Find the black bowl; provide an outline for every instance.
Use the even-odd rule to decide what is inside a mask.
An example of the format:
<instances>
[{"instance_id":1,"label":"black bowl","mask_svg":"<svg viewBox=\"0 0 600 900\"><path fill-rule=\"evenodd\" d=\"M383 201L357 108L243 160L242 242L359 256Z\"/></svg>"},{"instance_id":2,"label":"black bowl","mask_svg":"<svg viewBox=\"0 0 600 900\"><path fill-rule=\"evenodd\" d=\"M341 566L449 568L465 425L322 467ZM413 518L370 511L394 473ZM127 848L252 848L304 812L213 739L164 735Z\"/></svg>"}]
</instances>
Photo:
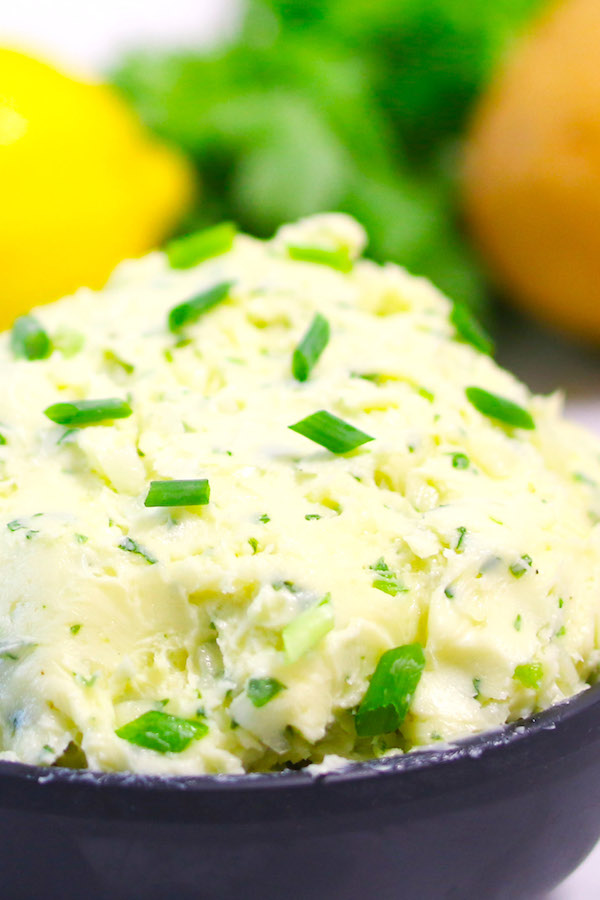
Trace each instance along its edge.
<instances>
[{"instance_id":1,"label":"black bowl","mask_svg":"<svg viewBox=\"0 0 600 900\"><path fill-rule=\"evenodd\" d=\"M13 763L0 763L0 876L2 896L10 900L231 900L333 900L419 898L531 900L555 886L583 860L600 836L600 685L525 721L438 749L419 751L397 758L350 765L337 772L313 775L306 770L254 776L150 777L31 767Z\"/></svg>"}]
</instances>

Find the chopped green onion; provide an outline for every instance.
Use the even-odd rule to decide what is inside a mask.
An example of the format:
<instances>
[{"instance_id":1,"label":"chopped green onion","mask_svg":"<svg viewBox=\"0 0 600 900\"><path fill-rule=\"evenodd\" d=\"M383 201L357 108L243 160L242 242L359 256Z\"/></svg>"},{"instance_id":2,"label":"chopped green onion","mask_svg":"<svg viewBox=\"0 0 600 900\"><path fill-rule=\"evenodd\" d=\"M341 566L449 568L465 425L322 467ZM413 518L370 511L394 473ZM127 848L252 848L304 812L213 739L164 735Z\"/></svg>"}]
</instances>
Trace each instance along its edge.
<instances>
[{"instance_id":1,"label":"chopped green onion","mask_svg":"<svg viewBox=\"0 0 600 900\"><path fill-rule=\"evenodd\" d=\"M16 357L26 359L30 361L44 359L50 356L53 348L49 336L35 317L28 315L17 318L12 328L11 337L11 349Z\"/></svg>"},{"instance_id":2,"label":"chopped green onion","mask_svg":"<svg viewBox=\"0 0 600 900\"><path fill-rule=\"evenodd\" d=\"M429 402L433 403L435 399L434 393L424 387L420 386L417 390L418 394Z\"/></svg>"},{"instance_id":3,"label":"chopped green onion","mask_svg":"<svg viewBox=\"0 0 600 900\"><path fill-rule=\"evenodd\" d=\"M231 249L237 230L234 224L227 222L205 229L175 240L168 244L165 251L171 268L176 269L186 269L197 265L207 259L226 253Z\"/></svg>"},{"instance_id":4,"label":"chopped green onion","mask_svg":"<svg viewBox=\"0 0 600 900\"><path fill-rule=\"evenodd\" d=\"M355 449L363 444L375 439L329 412L321 410L290 426L290 429L304 436L334 453L339 454L345 453Z\"/></svg>"},{"instance_id":5,"label":"chopped green onion","mask_svg":"<svg viewBox=\"0 0 600 900\"><path fill-rule=\"evenodd\" d=\"M520 631L522 626L522 617L519 613L513 622L515 630Z\"/></svg>"},{"instance_id":6,"label":"chopped green onion","mask_svg":"<svg viewBox=\"0 0 600 900\"><path fill-rule=\"evenodd\" d=\"M467 533L467 529L464 525L457 528L459 536L457 543L455 547L455 552L460 553L464 551L463 545L464 539Z\"/></svg>"},{"instance_id":7,"label":"chopped green onion","mask_svg":"<svg viewBox=\"0 0 600 900\"><path fill-rule=\"evenodd\" d=\"M521 578L532 565L532 558L528 555L523 555L518 562L514 563L509 566L509 570L515 578Z\"/></svg>"},{"instance_id":8,"label":"chopped green onion","mask_svg":"<svg viewBox=\"0 0 600 900\"><path fill-rule=\"evenodd\" d=\"M312 514L306 514L304 518L308 521L321 519L323 517L319 514L314 513Z\"/></svg>"},{"instance_id":9,"label":"chopped green onion","mask_svg":"<svg viewBox=\"0 0 600 900\"><path fill-rule=\"evenodd\" d=\"M204 505L208 504L210 497L210 486L207 479L192 479L188 480L152 481L144 503L145 507L171 507Z\"/></svg>"},{"instance_id":10,"label":"chopped green onion","mask_svg":"<svg viewBox=\"0 0 600 900\"><path fill-rule=\"evenodd\" d=\"M392 596L396 596L397 594L408 590L402 583L394 572L389 567L385 562L384 558L380 557L375 564L371 565L370 569L377 573L377 575L372 583L373 588L380 590Z\"/></svg>"},{"instance_id":11,"label":"chopped green onion","mask_svg":"<svg viewBox=\"0 0 600 900\"><path fill-rule=\"evenodd\" d=\"M127 418L132 415L132 409L126 401L116 398L106 398L108 399L74 401L57 403L44 410L45 415L56 424L72 427L80 427L97 424L118 419Z\"/></svg>"},{"instance_id":12,"label":"chopped green onion","mask_svg":"<svg viewBox=\"0 0 600 900\"><path fill-rule=\"evenodd\" d=\"M565 635L566 633L566 627L563 625L556 633L556 637L561 637Z\"/></svg>"},{"instance_id":13,"label":"chopped green onion","mask_svg":"<svg viewBox=\"0 0 600 900\"><path fill-rule=\"evenodd\" d=\"M450 320L456 330L458 338L464 342L468 343L483 353L490 355L494 353L494 345L491 338L480 324L473 316L467 307L460 303L455 302L450 316Z\"/></svg>"},{"instance_id":14,"label":"chopped green onion","mask_svg":"<svg viewBox=\"0 0 600 900\"><path fill-rule=\"evenodd\" d=\"M152 710L147 712L116 730L117 736L135 745L162 753L179 753L186 749L192 741L200 739L208 733L208 727L204 722L181 718L156 710Z\"/></svg>"},{"instance_id":15,"label":"chopped green onion","mask_svg":"<svg viewBox=\"0 0 600 900\"><path fill-rule=\"evenodd\" d=\"M4 435L0 433L0 445L6 445L7 443L6 439Z\"/></svg>"},{"instance_id":16,"label":"chopped green onion","mask_svg":"<svg viewBox=\"0 0 600 900\"><path fill-rule=\"evenodd\" d=\"M135 370L135 366L119 357L112 349L106 349L103 354L105 362L111 365L119 367L127 374L133 374Z\"/></svg>"},{"instance_id":17,"label":"chopped green onion","mask_svg":"<svg viewBox=\"0 0 600 900\"><path fill-rule=\"evenodd\" d=\"M561 598L559 598L558 601L558 606L559 608L563 608L564 606L564 600Z\"/></svg>"},{"instance_id":18,"label":"chopped green onion","mask_svg":"<svg viewBox=\"0 0 600 900\"><path fill-rule=\"evenodd\" d=\"M293 663L303 656L317 644L334 626L334 614L330 596L328 593L318 604L304 611L283 629L282 637L288 662Z\"/></svg>"},{"instance_id":19,"label":"chopped green onion","mask_svg":"<svg viewBox=\"0 0 600 900\"><path fill-rule=\"evenodd\" d=\"M148 551L134 540L127 536L118 546L123 550L140 556L150 564L154 564L157 563L157 559Z\"/></svg>"},{"instance_id":20,"label":"chopped green onion","mask_svg":"<svg viewBox=\"0 0 600 900\"><path fill-rule=\"evenodd\" d=\"M69 631L70 629L71 634L76 635L80 630L82 626L81 624L73 624L75 625L71 625Z\"/></svg>"},{"instance_id":21,"label":"chopped green onion","mask_svg":"<svg viewBox=\"0 0 600 900\"><path fill-rule=\"evenodd\" d=\"M171 332L176 333L185 326L194 323L205 313L226 299L234 283L229 281L219 283L171 309L168 318L168 326Z\"/></svg>"},{"instance_id":22,"label":"chopped green onion","mask_svg":"<svg viewBox=\"0 0 600 900\"><path fill-rule=\"evenodd\" d=\"M258 552L259 548L259 543L257 539L252 537L250 538L249 538L248 542L251 547L253 551L253 555L254 555Z\"/></svg>"},{"instance_id":23,"label":"chopped green onion","mask_svg":"<svg viewBox=\"0 0 600 900\"><path fill-rule=\"evenodd\" d=\"M260 522L266 524L271 521L270 517L265 513L260 516L259 519Z\"/></svg>"},{"instance_id":24,"label":"chopped green onion","mask_svg":"<svg viewBox=\"0 0 600 900\"><path fill-rule=\"evenodd\" d=\"M543 667L541 663L536 662L517 666L514 671L513 678L519 681L527 688L537 689L540 687L543 677Z\"/></svg>"},{"instance_id":25,"label":"chopped green onion","mask_svg":"<svg viewBox=\"0 0 600 900\"><path fill-rule=\"evenodd\" d=\"M380 658L365 695L356 713L355 724L357 734L361 737L371 737L396 731L404 720L425 666L425 657L421 644L414 643L386 651Z\"/></svg>"},{"instance_id":26,"label":"chopped green onion","mask_svg":"<svg viewBox=\"0 0 600 900\"><path fill-rule=\"evenodd\" d=\"M315 365L329 341L330 327L326 318L317 313L314 317L310 326L293 354L292 371L295 378L302 382L306 381Z\"/></svg>"},{"instance_id":27,"label":"chopped green onion","mask_svg":"<svg viewBox=\"0 0 600 900\"><path fill-rule=\"evenodd\" d=\"M481 693L480 689L481 685L481 678L475 676L472 681L474 692L474 699L479 700Z\"/></svg>"},{"instance_id":28,"label":"chopped green onion","mask_svg":"<svg viewBox=\"0 0 600 900\"><path fill-rule=\"evenodd\" d=\"M522 407L510 400L477 387L472 386L466 389L466 396L469 401L481 414L513 427L529 430L535 429L535 423L530 413Z\"/></svg>"},{"instance_id":29,"label":"chopped green onion","mask_svg":"<svg viewBox=\"0 0 600 900\"><path fill-rule=\"evenodd\" d=\"M351 272L353 266L353 262L347 249L343 248L334 250L296 245L289 245L287 248L288 255L293 260L325 265L345 273Z\"/></svg>"},{"instance_id":30,"label":"chopped green onion","mask_svg":"<svg viewBox=\"0 0 600 900\"><path fill-rule=\"evenodd\" d=\"M81 351L85 343L85 338L82 333L68 327L62 327L55 332L52 337L53 346L66 358L71 358Z\"/></svg>"},{"instance_id":31,"label":"chopped green onion","mask_svg":"<svg viewBox=\"0 0 600 900\"><path fill-rule=\"evenodd\" d=\"M265 705L284 689L286 686L276 679L272 677L264 677L260 678L253 678L249 679L247 687L247 695L254 706L259 708Z\"/></svg>"},{"instance_id":32,"label":"chopped green onion","mask_svg":"<svg viewBox=\"0 0 600 900\"><path fill-rule=\"evenodd\" d=\"M75 536L76 541L81 544L85 543L89 540L88 536L78 533L76 533Z\"/></svg>"},{"instance_id":33,"label":"chopped green onion","mask_svg":"<svg viewBox=\"0 0 600 900\"><path fill-rule=\"evenodd\" d=\"M445 596L449 599L453 599L455 595L454 587L452 585L448 585L444 590L444 592Z\"/></svg>"},{"instance_id":34,"label":"chopped green onion","mask_svg":"<svg viewBox=\"0 0 600 900\"><path fill-rule=\"evenodd\" d=\"M458 452L453 454L452 455L452 466L457 469L465 469L469 467L470 461L468 457L464 453Z\"/></svg>"},{"instance_id":35,"label":"chopped green onion","mask_svg":"<svg viewBox=\"0 0 600 900\"><path fill-rule=\"evenodd\" d=\"M598 487L598 485L595 481L585 474L580 472L573 473L573 480L580 483L585 484L590 487Z\"/></svg>"}]
</instances>

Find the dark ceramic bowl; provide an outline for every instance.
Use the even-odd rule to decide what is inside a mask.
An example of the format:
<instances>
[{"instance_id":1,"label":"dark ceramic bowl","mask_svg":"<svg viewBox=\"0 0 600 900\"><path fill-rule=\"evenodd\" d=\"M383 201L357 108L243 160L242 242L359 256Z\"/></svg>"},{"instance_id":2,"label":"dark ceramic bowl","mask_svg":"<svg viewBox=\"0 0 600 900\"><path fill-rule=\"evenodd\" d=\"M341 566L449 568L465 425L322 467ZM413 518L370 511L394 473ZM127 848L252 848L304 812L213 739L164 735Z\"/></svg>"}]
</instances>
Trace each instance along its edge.
<instances>
[{"instance_id":1,"label":"dark ceramic bowl","mask_svg":"<svg viewBox=\"0 0 600 900\"><path fill-rule=\"evenodd\" d=\"M531 900L554 887L580 863L600 836L600 686L521 723L436 750L426 750L383 761L350 765L342 771L318 776L302 771L260 776L158 778L32 767L0 762L0 878L2 897L8 900L170 900L379 900L495 900Z\"/></svg>"}]
</instances>

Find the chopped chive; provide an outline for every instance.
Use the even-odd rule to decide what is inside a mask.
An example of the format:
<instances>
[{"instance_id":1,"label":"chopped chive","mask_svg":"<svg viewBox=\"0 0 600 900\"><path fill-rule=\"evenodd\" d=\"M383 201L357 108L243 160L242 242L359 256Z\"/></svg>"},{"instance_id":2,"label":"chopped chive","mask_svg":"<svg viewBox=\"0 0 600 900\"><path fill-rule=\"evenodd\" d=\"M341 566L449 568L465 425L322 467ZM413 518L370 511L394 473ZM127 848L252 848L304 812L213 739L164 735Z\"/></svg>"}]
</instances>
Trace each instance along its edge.
<instances>
[{"instance_id":1,"label":"chopped chive","mask_svg":"<svg viewBox=\"0 0 600 900\"><path fill-rule=\"evenodd\" d=\"M520 631L522 626L522 617L519 613L513 623L515 630Z\"/></svg>"},{"instance_id":2,"label":"chopped chive","mask_svg":"<svg viewBox=\"0 0 600 900\"><path fill-rule=\"evenodd\" d=\"M375 439L329 412L321 410L290 426L290 429L304 436L334 453L341 455Z\"/></svg>"},{"instance_id":3,"label":"chopped chive","mask_svg":"<svg viewBox=\"0 0 600 900\"><path fill-rule=\"evenodd\" d=\"M321 514L317 514L313 513L314 514L306 514L304 518L308 521L314 520L318 520L322 518Z\"/></svg>"},{"instance_id":4,"label":"chopped chive","mask_svg":"<svg viewBox=\"0 0 600 900\"><path fill-rule=\"evenodd\" d=\"M124 360L111 349L105 350L103 355L105 362L111 365L120 367L126 374L133 374L135 370L135 366L132 364Z\"/></svg>"},{"instance_id":5,"label":"chopped chive","mask_svg":"<svg viewBox=\"0 0 600 900\"><path fill-rule=\"evenodd\" d=\"M573 474L573 480L580 483L585 484L590 487L598 487L597 483L593 479L581 472L577 472Z\"/></svg>"},{"instance_id":6,"label":"chopped chive","mask_svg":"<svg viewBox=\"0 0 600 900\"><path fill-rule=\"evenodd\" d=\"M454 587L452 585L448 585L444 590L444 592L445 596L449 599L453 599L455 595Z\"/></svg>"},{"instance_id":7,"label":"chopped chive","mask_svg":"<svg viewBox=\"0 0 600 900\"><path fill-rule=\"evenodd\" d=\"M80 630L82 626L81 624L73 624L75 625L71 625L69 631L70 629L71 634L76 635Z\"/></svg>"},{"instance_id":8,"label":"chopped chive","mask_svg":"<svg viewBox=\"0 0 600 900\"><path fill-rule=\"evenodd\" d=\"M89 540L88 536L78 533L76 533L75 536L76 541L81 544L85 543Z\"/></svg>"},{"instance_id":9,"label":"chopped chive","mask_svg":"<svg viewBox=\"0 0 600 900\"><path fill-rule=\"evenodd\" d=\"M157 563L157 559L148 551L134 540L127 536L118 546L123 550L140 556L150 564L154 564Z\"/></svg>"},{"instance_id":10,"label":"chopped chive","mask_svg":"<svg viewBox=\"0 0 600 900\"><path fill-rule=\"evenodd\" d=\"M133 412L130 406L126 401L116 398L106 398L108 399L74 401L57 403L44 410L45 415L56 424L72 427L81 427L129 417Z\"/></svg>"},{"instance_id":11,"label":"chopped chive","mask_svg":"<svg viewBox=\"0 0 600 900\"><path fill-rule=\"evenodd\" d=\"M32 361L48 358L53 350L50 338L37 319L29 314L16 319L11 332L11 348L15 357L22 358Z\"/></svg>"},{"instance_id":12,"label":"chopped chive","mask_svg":"<svg viewBox=\"0 0 600 900\"><path fill-rule=\"evenodd\" d=\"M384 558L380 557L374 564L370 566L371 570L377 573L372 583L373 587L392 596L396 596L397 594L408 590L402 583L394 572L389 567L385 562Z\"/></svg>"},{"instance_id":13,"label":"chopped chive","mask_svg":"<svg viewBox=\"0 0 600 900\"><path fill-rule=\"evenodd\" d=\"M463 544L465 537L467 533L467 529L464 525L457 528L459 536L457 543L455 547L455 552L460 553L464 552Z\"/></svg>"},{"instance_id":14,"label":"chopped chive","mask_svg":"<svg viewBox=\"0 0 600 900\"><path fill-rule=\"evenodd\" d=\"M433 403L435 399L435 394L426 388L421 386L417 389L418 394L429 402Z\"/></svg>"},{"instance_id":15,"label":"chopped chive","mask_svg":"<svg viewBox=\"0 0 600 900\"><path fill-rule=\"evenodd\" d=\"M193 267L207 259L226 253L231 249L237 230L233 223L225 222L210 228L205 229L175 240L168 244L165 251L171 268L176 269L185 269Z\"/></svg>"},{"instance_id":16,"label":"chopped chive","mask_svg":"<svg viewBox=\"0 0 600 900\"><path fill-rule=\"evenodd\" d=\"M481 685L481 678L475 676L472 681L474 692L474 699L479 700L481 693L480 689Z\"/></svg>"},{"instance_id":17,"label":"chopped chive","mask_svg":"<svg viewBox=\"0 0 600 900\"><path fill-rule=\"evenodd\" d=\"M144 503L145 507L171 507L204 505L208 504L210 497L210 486L207 479L192 479L188 480L152 481Z\"/></svg>"},{"instance_id":18,"label":"chopped chive","mask_svg":"<svg viewBox=\"0 0 600 900\"><path fill-rule=\"evenodd\" d=\"M515 578L521 578L532 565L532 558L526 554L520 558L520 560L510 565L509 570Z\"/></svg>"},{"instance_id":19,"label":"chopped chive","mask_svg":"<svg viewBox=\"0 0 600 900\"><path fill-rule=\"evenodd\" d=\"M4 435L0 433L0 445L6 445L7 443L6 439Z\"/></svg>"},{"instance_id":20,"label":"chopped chive","mask_svg":"<svg viewBox=\"0 0 600 900\"><path fill-rule=\"evenodd\" d=\"M248 697L255 707L259 708L265 705L287 687L276 679L272 677L263 677L261 678L253 678L249 679L246 692Z\"/></svg>"},{"instance_id":21,"label":"chopped chive","mask_svg":"<svg viewBox=\"0 0 600 900\"><path fill-rule=\"evenodd\" d=\"M226 299L234 283L229 281L219 283L171 309L168 316L168 326L171 332L176 333L186 325L194 323L205 313Z\"/></svg>"},{"instance_id":22,"label":"chopped chive","mask_svg":"<svg viewBox=\"0 0 600 900\"><path fill-rule=\"evenodd\" d=\"M564 600L561 598L559 598L558 601L558 606L559 608L563 608L564 606Z\"/></svg>"},{"instance_id":23,"label":"chopped chive","mask_svg":"<svg viewBox=\"0 0 600 900\"><path fill-rule=\"evenodd\" d=\"M281 590L285 588L291 592L296 593L298 589L297 589L295 584L288 580L283 581L277 581L272 584L273 589L277 591Z\"/></svg>"},{"instance_id":24,"label":"chopped chive","mask_svg":"<svg viewBox=\"0 0 600 900\"><path fill-rule=\"evenodd\" d=\"M6 524L9 531L14 532L26 528L26 525L18 519L16 519Z\"/></svg>"},{"instance_id":25,"label":"chopped chive","mask_svg":"<svg viewBox=\"0 0 600 900\"><path fill-rule=\"evenodd\" d=\"M311 372L329 341L330 333L330 327L326 318L318 313L314 317L311 324L293 354L292 367L293 376L302 383L307 380Z\"/></svg>"},{"instance_id":26,"label":"chopped chive","mask_svg":"<svg viewBox=\"0 0 600 900\"><path fill-rule=\"evenodd\" d=\"M452 466L457 469L465 469L469 467L470 463L468 456L461 452L457 452L452 454Z\"/></svg>"},{"instance_id":27,"label":"chopped chive","mask_svg":"<svg viewBox=\"0 0 600 900\"><path fill-rule=\"evenodd\" d=\"M259 543L257 539L252 537L248 539L248 542L251 547L253 551L253 555L254 555L258 552L259 548Z\"/></svg>"},{"instance_id":28,"label":"chopped chive","mask_svg":"<svg viewBox=\"0 0 600 900\"><path fill-rule=\"evenodd\" d=\"M543 667L541 663L536 662L517 666L514 671L513 678L519 681L527 688L537 689L540 687L543 677Z\"/></svg>"},{"instance_id":29,"label":"chopped chive","mask_svg":"<svg viewBox=\"0 0 600 900\"><path fill-rule=\"evenodd\" d=\"M44 751L51 754L55 754L55 750L49 745L45 744L42 748Z\"/></svg>"},{"instance_id":30,"label":"chopped chive","mask_svg":"<svg viewBox=\"0 0 600 900\"><path fill-rule=\"evenodd\" d=\"M259 519L260 522L266 524L271 521L270 517L265 513L260 516Z\"/></svg>"},{"instance_id":31,"label":"chopped chive","mask_svg":"<svg viewBox=\"0 0 600 900\"><path fill-rule=\"evenodd\" d=\"M346 248L333 250L323 248L294 245L288 245L287 250L289 257L293 260L325 265L345 273L351 272L353 266L353 262L347 249Z\"/></svg>"},{"instance_id":32,"label":"chopped chive","mask_svg":"<svg viewBox=\"0 0 600 900\"><path fill-rule=\"evenodd\" d=\"M513 427L529 430L535 429L535 423L530 413L522 407L510 400L480 388L472 386L466 389L466 396L469 401L481 414Z\"/></svg>"},{"instance_id":33,"label":"chopped chive","mask_svg":"<svg viewBox=\"0 0 600 900\"><path fill-rule=\"evenodd\" d=\"M556 633L556 637L561 637L565 635L566 633L566 627L563 625Z\"/></svg>"},{"instance_id":34,"label":"chopped chive","mask_svg":"<svg viewBox=\"0 0 600 900\"><path fill-rule=\"evenodd\" d=\"M370 737L395 731L400 727L405 718L425 665L425 657L421 644L413 643L386 651L380 658L365 695L356 713L355 724L357 734L361 737Z\"/></svg>"},{"instance_id":35,"label":"chopped chive","mask_svg":"<svg viewBox=\"0 0 600 900\"><path fill-rule=\"evenodd\" d=\"M55 349L59 351L65 358L72 358L80 352L85 343L85 338L82 333L68 327L62 327L55 332L52 337L52 343Z\"/></svg>"},{"instance_id":36,"label":"chopped chive","mask_svg":"<svg viewBox=\"0 0 600 900\"><path fill-rule=\"evenodd\" d=\"M377 385L382 385L385 381L385 376L380 373L369 373L351 372L349 377L358 378L368 381Z\"/></svg>"},{"instance_id":37,"label":"chopped chive","mask_svg":"<svg viewBox=\"0 0 600 900\"><path fill-rule=\"evenodd\" d=\"M180 718L158 710L150 710L142 715L116 730L117 736L135 745L162 753L179 753L186 749L192 741L200 739L208 733L208 727L204 722Z\"/></svg>"},{"instance_id":38,"label":"chopped chive","mask_svg":"<svg viewBox=\"0 0 600 900\"><path fill-rule=\"evenodd\" d=\"M295 662L315 646L334 626L334 614L330 596L328 593L318 604L304 611L283 629L282 636L287 659L291 663Z\"/></svg>"},{"instance_id":39,"label":"chopped chive","mask_svg":"<svg viewBox=\"0 0 600 900\"><path fill-rule=\"evenodd\" d=\"M478 321L474 317L468 308L462 304L455 302L450 316L450 320L456 330L458 338L464 342L468 343L483 353L490 355L494 353L494 345L492 339Z\"/></svg>"}]
</instances>

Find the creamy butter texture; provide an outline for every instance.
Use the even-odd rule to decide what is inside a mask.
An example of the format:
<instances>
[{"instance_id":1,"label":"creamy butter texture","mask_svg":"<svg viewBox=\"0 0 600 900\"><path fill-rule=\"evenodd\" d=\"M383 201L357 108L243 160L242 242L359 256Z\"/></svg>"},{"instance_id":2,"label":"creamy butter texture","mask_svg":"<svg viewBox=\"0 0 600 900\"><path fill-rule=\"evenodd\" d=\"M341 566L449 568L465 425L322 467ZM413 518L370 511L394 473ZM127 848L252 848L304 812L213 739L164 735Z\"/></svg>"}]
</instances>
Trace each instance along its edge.
<instances>
[{"instance_id":1,"label":"creamy butter texture","mask_svg":"<svg viewBox=\"0 0 600 900\"><path fill-rule=\"evenodd\" d=\"M95 769L166 773L235 773L334 756L358 759L485 730L550 705L583 689L600 662L600 446L560 416L560 399L536 397L483 353L457 338L449 302L428 284L393 266L357 260L350 272L290 257L289 247L307 247L359 258L365 238L358 225L344 216L319 216L282 229L271 243L237 235L231 250L187 269L171 269L163 253L121 265L103 292L84 291L34 312L56 347L46 360L17 359L5 334L0 339L0 567L0 748L4 757L42 765L66 757ZM414 643L422 644L426 664L399 733L358 738L354 718L384 651ZM115 733L150 710L204 724L177 753L141 747ZM288 427L322 409L374 438L347 454L335 454ZM125 399L133 411L128 418L72 429L52 423L43 411L55 403L99 398ZM150 481L208 479L211 501L195 507L145 508ZM472 385L502 396L531 413L535 429L514 428L475 409L464 392ZM317 311L328 320L330 338L305 382L293 378L292 356ZM166 325L171 308L221 282L233 282L228 297L174 335ZM285 627L322 603L320 625L297 659L284 642Z\"/></svg>"}]
</instances>

